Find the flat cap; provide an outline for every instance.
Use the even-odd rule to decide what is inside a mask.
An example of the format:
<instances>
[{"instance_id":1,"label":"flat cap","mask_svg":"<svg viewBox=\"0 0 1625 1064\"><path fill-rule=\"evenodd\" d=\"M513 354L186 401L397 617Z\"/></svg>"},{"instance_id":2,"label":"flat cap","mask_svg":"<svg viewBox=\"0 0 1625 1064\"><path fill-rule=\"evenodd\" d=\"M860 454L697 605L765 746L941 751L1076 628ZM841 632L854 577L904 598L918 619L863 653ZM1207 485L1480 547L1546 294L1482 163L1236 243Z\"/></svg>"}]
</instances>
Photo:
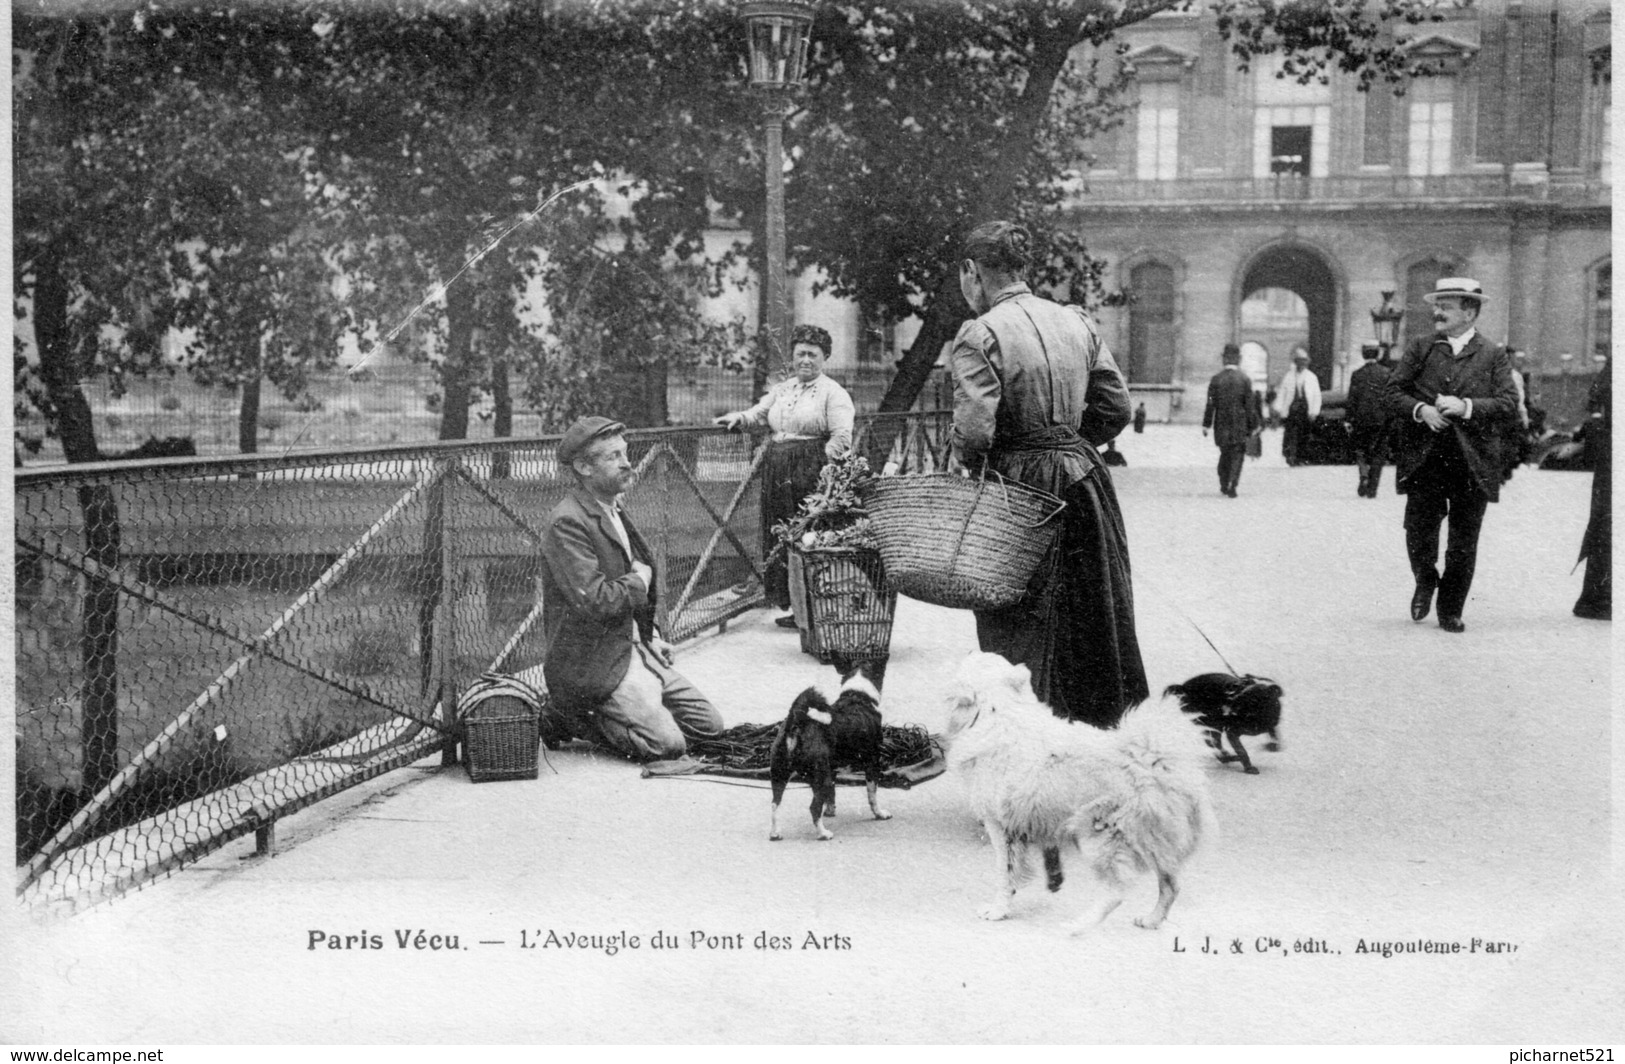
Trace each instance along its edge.
<instances>
[{"instance_id":1,"label":"flat cap","mask_svg":"<svg viewBox=\"0 0 1625 1064\"><path fill-rule=\"evenodd\" d=\"M566 430L556 449L556 457L561 466L567 466L592 443L599 439L624 433L625 424L600 416L587 416L579 419Z\"/></svg>"}]
</instances>

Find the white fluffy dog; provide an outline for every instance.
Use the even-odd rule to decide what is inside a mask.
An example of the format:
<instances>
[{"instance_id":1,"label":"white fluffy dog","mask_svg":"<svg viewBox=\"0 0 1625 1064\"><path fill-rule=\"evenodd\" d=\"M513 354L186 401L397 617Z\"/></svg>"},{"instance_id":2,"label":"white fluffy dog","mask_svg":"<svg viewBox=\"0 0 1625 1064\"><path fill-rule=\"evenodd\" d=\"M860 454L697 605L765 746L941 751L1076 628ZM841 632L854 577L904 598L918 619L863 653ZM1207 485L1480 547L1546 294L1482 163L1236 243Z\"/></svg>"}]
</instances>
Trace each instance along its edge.
<instances>
[{"instance_id":1,"label":"white fluffy dog","mask_svg":"<svg viewBox=\"0 0 1625 1064\"><path fill-rule=\"evenodd\" d=\"M1000 889L993 902L977 910L985 920L1005 919L1018 886L1028 875L1031 850L1042 849L1050 891L1058 890L1062 882L1061 849L1073 844L1083 851L1101 888L1102 900L1067 929L1075 933L1094 927L1122 902L1127 875L1154 869L1159 887L1155 909L1134 923L1149 930L1161 925L1179 890L1178 873L1212 823L1204 766L1208 756L1201 732L1172 700L1130 709L1114 731L1061 721L1033 695L1028 670L995 654L973 652L960 667L948 731L947 769L957 776L994 846Z\"/></svg>"}]
</instances>

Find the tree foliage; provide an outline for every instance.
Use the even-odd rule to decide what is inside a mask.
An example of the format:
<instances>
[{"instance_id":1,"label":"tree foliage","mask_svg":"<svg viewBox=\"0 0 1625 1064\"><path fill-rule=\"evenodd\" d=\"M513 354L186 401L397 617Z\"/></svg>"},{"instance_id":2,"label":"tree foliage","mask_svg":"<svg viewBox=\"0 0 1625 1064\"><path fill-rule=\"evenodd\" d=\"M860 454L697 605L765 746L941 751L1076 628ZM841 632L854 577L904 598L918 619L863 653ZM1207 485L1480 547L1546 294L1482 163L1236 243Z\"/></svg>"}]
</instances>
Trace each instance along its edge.
<instances>
[{"instance_id":1,"label":"tree foliage","mask_svg":"<svg viewBox=\"0 0 1625 1064\"><path fill-rule=\"evenodd\" d=\"M271 381L291 397L334 358L341 333L357 329L371 352L391 345L438 366L445 396L442 436L463 435L469 398L512 365L552 419L613 399L618 372L718 358L740 337L700 322L694 296L717 285L728 263L705 261L703 236L718 210L759 235L763 208L759 105L742 80L742 28L728 0L645 0L538 4L513 0L386 0L360 5L322 1L246 7L175 6L61 20L19 15L15 25L16 290L39 343L36 365L18 365L17 381L57 427L90 423L77 382L104 373L114 384L163 368L161 339L172 327L187 330L186 368L202 382ZM1029 222L1045 241L1037 282L1052 293L1086 303L1109 298L1080 234L1052 223L1074 192L1080 143L1121 119L1133 73L1115 59L1122 30L1189 0L836 0L818 6L808 82L785 130L791 257L876 315L925 320L882 408L905 409L966 311L951 278L957 243L974 223L1001 215ZM1288 75L1307 79L1340 69L1368 84L1414 72L1393 29L1433 15L1425 0L1209 0L1239 64L1284 50Z\"/></svg>"}]
</instances>

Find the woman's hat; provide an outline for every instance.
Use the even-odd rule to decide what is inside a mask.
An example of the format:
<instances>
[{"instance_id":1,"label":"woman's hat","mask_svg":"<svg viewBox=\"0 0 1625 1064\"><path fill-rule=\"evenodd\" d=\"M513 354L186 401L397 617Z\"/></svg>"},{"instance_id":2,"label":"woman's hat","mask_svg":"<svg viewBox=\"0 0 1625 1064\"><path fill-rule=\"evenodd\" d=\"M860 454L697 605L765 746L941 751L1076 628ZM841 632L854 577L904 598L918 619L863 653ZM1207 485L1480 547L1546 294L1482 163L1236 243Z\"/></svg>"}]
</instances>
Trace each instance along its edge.
<instances>
[{"instance_id":1,"label":"woman's hat","mask_svg":"<svg viewBox=\"0 0 1625 1064\"><path fill-rule=\"evenodd\" d=\"M1446 277L1438 280L1434 291L1423 295L1422 299L1431 304L1441 297L1448 296L1473 299L1481 304L1488 301L1480 284L1476 279L1461 277Z\"/></svg>"}]
</instances>

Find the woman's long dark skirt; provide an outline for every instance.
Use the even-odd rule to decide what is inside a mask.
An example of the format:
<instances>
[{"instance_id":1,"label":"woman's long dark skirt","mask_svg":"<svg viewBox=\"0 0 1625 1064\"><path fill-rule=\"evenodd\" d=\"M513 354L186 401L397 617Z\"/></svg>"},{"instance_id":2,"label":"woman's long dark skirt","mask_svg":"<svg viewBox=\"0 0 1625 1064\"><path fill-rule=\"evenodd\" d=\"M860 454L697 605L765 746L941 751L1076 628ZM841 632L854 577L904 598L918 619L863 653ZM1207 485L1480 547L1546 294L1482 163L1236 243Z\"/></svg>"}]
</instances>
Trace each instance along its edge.
<instances>
[{"instance_id":1,"label":"woman's long dark skirt","mask_svg":"<svg viewBox=\"0 0 1625 1064\"><path fill-rule=\"evenodd\" d=\"M1127 540L1115 492L1106 469L1096 466L1091 473L1059 492L1066 503L1059 537L1022 603L1002 610L975 612L980 647L1029 668L1035 694L1050 705L1057 716L1103 728L1115 727L1125 709L1148 698L1149 689L1137 641Z\"/></svg>"},{"instance_id":2,"label":"woman's long dark skirt","mask_svg":"<svg viewBox=\"0 0 1625 1064\"><path fill-rule=\"evenodd\" d=\"M775 524L790 520L796 513L803 499L816 488L820 472L826 461L823 440L810 439L770 442L762 467L763 487L760 522L764 558L771 554L778 541L772 530ZM769 602L782 609L790 608L787 557L782 551L777 558L766 566L764 573L764 589Z\"/></svg>"}]
</instances>

